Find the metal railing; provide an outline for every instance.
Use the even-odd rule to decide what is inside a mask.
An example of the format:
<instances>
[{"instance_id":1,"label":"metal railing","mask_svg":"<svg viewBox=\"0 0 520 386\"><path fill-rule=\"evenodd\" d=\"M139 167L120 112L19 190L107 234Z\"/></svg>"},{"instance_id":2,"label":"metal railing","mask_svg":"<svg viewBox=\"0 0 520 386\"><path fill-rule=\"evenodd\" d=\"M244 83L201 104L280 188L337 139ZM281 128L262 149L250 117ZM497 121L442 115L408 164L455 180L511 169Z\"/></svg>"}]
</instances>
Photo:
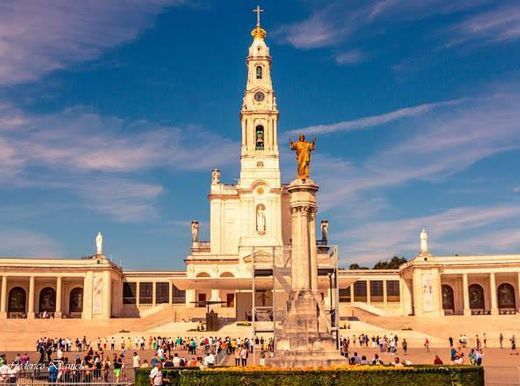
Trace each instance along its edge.
<instances>
[{"instance_id":1,"label":"metal railing","mask_svg":"<svg viewBox=\"0 0 520 386\"><path fill-rule=\"evenodd\" d=\"M7 375L5 379L0 378L0 385L5 384L12 384L29 386L36 385L57 384L64 385L81 385L85 384L92 385L100 384L107 385L130 385L131 383L127 376L130 375L130 371L122 370L117 378L113 369L78 369L65 367L61 367L56 371L50 371L47 369L38 369L30 370L24 369ZM133 374L130 379L133 380Z\"/></svg>"}]
</instances>

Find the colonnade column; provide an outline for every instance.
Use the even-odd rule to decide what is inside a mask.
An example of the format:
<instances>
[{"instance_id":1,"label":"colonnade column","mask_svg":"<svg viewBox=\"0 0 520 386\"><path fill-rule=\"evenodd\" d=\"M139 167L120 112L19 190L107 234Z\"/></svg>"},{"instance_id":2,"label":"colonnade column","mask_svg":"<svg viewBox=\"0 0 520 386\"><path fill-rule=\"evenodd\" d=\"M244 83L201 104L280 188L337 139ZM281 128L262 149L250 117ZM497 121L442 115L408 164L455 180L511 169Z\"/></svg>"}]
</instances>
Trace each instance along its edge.
<instances>
[{"instance_id":1,"label":"colonnade column","mask_svg":"<svg viewBox=\"0 0 520 386\"><path fill-rule=\"evenodd\" d=\"M139 308L140 304L140 283L138 280L136 283L136 307Z\"/></svg>"},{"instance_id":2,"label":"colonnade column","mask_svg":"<svg viewBox=\"0 0 520 386\"><path fill-rule=\"evenodd\" d=\"M156 292L157 284L156 282L152 282L152 306L155 306L157 302L156 301Z\"/></svg>"},{"instance_id":3,"label":"colonnade column","mask_svg":"<svg viewBox=\"0 0 520 386\"><path fill-rule=\"evenodd\" d=\"M517 275L517 286L518 294L516 295L516 299L520 299L520 272L518 272ZM519 311L520 309L519 301L517 300L516 304L517 308L517 311Z\"/></svg>"},{"instance_id":4,"label":"colonnade column","mask_svg":"<svg viewBox=\"0 0 520 386\"><path fill-rule=\"evenodd\" d=\"M30 275L29 286L28 309L27 316L28 319L34 319L35 316L34 309L35 293L34 295L35 289L35 277Z\"/></svg>"},{"instance_id":5,"label":"colonnade column","mask_svg":"<svg viewBox=\"0 0 520 386\"><path fill-rule=\"evenodd\" d=\"M385 308L387 305L387 281L385 280L382 281L383 289L383 301Z\"/></svg>"},{"instance_id":6,"label":"colonnade column","mask_svg":"<svg viewBox=\"0 0 520 386\"><path fill-rule=\"evenodd\" d=\"M168 292L169 299L168 297L169 301L169 304L172 305L173 301L173 285L170 281L169 284L169 294Z\"/></svg>"},{"instance_id":7,"label":"colonnade column","mask_svg":"<svg viewBox=\"0 0 520 386\"><path fill-rule=\"evenodd\" d=\"M220 290L218 289L211 289L211 295L210 300L213 301L220 301Z\"/></svg>"},{"instance_id":8,"label":"colonnade column","mask_svg":"<svg viewBox=\"0 0 520 386\"><path fill-rule=\"evenodd\" d=\"M7 317L7 295L8 297L7 290L7 277L6 275L2 276L1 292L0 297L1 295L0 302L0 319L6 319ZM520 272L519 274L519 279L520 277Z\"/></svg>"},{"instance_id":9,"label":"colonnade column","mask_svg":"<svg viewBox=\"0 0 520 386\"><path fill-rule=\"evenodd\" d=\"M370 280L367 280L366 283L366 288L367 300L367 304L370 304L371 302L371 295Z\"/></svg>"},{"instance_id":10,"label":"colonnade column","mask_svg":"<svg viewBox=\"0 0 520 386\"><path fill-rule=\"evenodd\" d=\"M498 313L497 300L496 285L496 281L495 274L496 273L492 272L489 277L490 281L490 285L491 305L491 314L493 315L497 315Z\"/></svg>"},{"instance_id":11,"label":"colonnade column","mask_svg":"<svg viewBox=\"0 0 520 386\"><path fill-rule=\"evenodd\" d=\"M468 275L467 273L463 273L462 279L463 295L463 311L464 315L471 315L471 311L469 303L469 294L468 279Z\"/></svg>"},{"instance_id":12,"label":"colonnade column","mask_svg":"<svg viewBox=\"0 0 520 386\"><path fill-rule=\"evenodd\" d=\"M56 301L55 318L61 318L62 316L62 277L58 275L56 283Z\"/></svg>"},{"instance_id":13,"label":"colonnade column","mask_svg":"<svg viewBox=\"0 0 520 386\"><path fill-rule=\"evenodd\" d=\"M355 301L355 282L351 284L351 302L354 303Z\"/></svg>"}]
</instances>

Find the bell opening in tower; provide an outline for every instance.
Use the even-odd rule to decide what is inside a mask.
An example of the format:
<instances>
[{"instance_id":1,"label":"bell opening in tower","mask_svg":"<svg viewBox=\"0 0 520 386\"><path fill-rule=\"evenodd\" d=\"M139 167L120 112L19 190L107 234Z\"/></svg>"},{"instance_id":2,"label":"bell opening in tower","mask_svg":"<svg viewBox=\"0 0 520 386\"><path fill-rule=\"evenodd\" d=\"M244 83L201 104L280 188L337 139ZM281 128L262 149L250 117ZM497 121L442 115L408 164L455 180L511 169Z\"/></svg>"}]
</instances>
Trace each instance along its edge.
<instances>
[{"instance_id":1,"label":"bell opening in tower","mask_svg":"<svg viewBox=\"0 0 520 386\"><path fill-rule=\"evenodd\" d=\"M258 150L264 150L264 127L260 125L256 127L256 132L255 149Z\"/></svg>"}]
</instances>

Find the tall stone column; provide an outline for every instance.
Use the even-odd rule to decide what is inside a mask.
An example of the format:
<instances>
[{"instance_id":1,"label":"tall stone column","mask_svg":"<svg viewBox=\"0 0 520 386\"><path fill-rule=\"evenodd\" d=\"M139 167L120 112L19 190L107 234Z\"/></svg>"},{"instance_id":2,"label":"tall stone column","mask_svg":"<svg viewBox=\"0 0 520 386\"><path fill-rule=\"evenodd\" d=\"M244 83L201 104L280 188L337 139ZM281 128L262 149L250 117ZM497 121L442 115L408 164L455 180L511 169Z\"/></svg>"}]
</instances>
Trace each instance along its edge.
<instances>
[{"instance_id":1,"label":"tall stone column","mask_svg":"<svg viewBox=\"0 0 520 386\"><path fill-rule=\"evenodd\" d=\"M34 309L35 295L35 278L34 276L30 276L29 283L29 290L28 307L27 318L30 319L34 319L35 315Z\"/></svg>"},{"instance_id":2,"label":"tall stone column","mask_svg":"<svg viewBox=\"0 0 520 386\"><path fill-rule=\"evenodd\" d=\"M372 281L368 280L366 282L366 291L367 297L366 302L367 304L371 304L371 282Z\"/></svg>"},{"instance_id":3,"label":"tall stone column","mask_svg":"<svg viewBox=\"0 0 520 386\"><path fill-rule=\"evenodd\" d=\"M61 318L62 316L62 277L58 276L56 280L56 305L55 318Z\"/></svg>"},{"instance_id":4,"label":"tall stone column","mask_svg":"<svg viewBox=\"0 0 520 386\"><path fill-rule=\"evenodd\" d=\"M280 332L276 332L275 339L275 357L269 359L269 363L276 366L289 367L309 365L314 366L324 366L346 361L339 354L332 334L330 322L327 318L323 301L318 288L318 263L316 241L316 193L319 187L310 179L295 179L288 187L290 195L290 204L292 225L291 232L291 289L287 306L287 313Z\"/></svg>"},{"instance_id":5,"label":"tall stone column","mask_svg":"<svg viewBox=\"0 0 520 386\"><path fill-rule=\"evenodd\" d=\"M497 298L496 285L496 281L495 274L496 273L492 272L489 277L490 279L490 286L491 306L491 314L493 315L497 315L498 313Z\"/></svg>"},{"instance_id":6,"label":"tall stone column","mask_svg":"<svg viewBox=\"0 0 520 386\"><path fill-rule=\"evenodd\" d=\"M469 290L468 279L468 275L467 273L463 273L462 279L463 295L463 311L464 315L471 315L471 311L469 301Z\"/></svg>"},{"instance_id":7,"label":"tall stone column","mask_svg":"<svg viewBox=\"0 0 520 386\"><path fill-rule=\"evenodd\" d=\"M7 289L7 275L3 275L2 278L0 300L0 319L6 319L7 317L7 296L8 298ZM519 276L520 278L520 273Z\"/></svg>"}]
</instances>

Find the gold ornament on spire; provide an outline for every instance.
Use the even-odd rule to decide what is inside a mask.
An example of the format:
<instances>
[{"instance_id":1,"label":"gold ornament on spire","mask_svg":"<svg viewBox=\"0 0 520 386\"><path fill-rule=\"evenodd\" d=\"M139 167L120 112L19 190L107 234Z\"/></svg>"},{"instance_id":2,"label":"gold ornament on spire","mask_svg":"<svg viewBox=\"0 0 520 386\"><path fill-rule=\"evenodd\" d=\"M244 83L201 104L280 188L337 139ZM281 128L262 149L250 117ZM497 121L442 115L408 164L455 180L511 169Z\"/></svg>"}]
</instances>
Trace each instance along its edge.
<instances>
[{"instance_id":1,"label":"gold ornament on spire","mask_svg":"<svg viewBox=\"0 0 520 386\"><path fill-rule=\"evenodd\" d=\"M259 7L261 6L257 6L253 11L257 14L257 22L256 26L251 32L252 37L256 39L256 38L263 39L266 37L267 33L261 26L260 19L260 15L264 10Z\"/></svg>"},{"instance_id":2,"label":"gold ornament on spire","mask_svg":"<svg viewBox=\"0 0 520 386\"><path fill-rule=\"evenodd\" d=\"M256 39L256 38L263 39L266 37L267 33L264 29L259 26L256 26L251 32L252 37Z\"/></svg>"}]
</instances>

